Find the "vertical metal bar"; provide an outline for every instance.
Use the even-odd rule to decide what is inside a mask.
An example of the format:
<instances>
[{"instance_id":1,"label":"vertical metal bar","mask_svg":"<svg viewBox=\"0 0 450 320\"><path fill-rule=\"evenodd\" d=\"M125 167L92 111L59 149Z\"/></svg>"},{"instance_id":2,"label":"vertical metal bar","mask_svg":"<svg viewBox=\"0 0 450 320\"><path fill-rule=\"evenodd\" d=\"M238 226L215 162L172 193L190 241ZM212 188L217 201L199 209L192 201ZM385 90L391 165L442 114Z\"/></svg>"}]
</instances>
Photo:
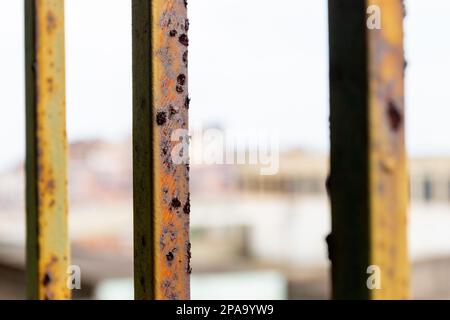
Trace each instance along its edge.
<instances>
[{"instance_id":1,"label":"vertical metal bar","mask_svg":"<svg viewBox=\"0 0 450 320\"><path fill-rule=\"evenodd\" d=\"M26 48L26 189L27 233L26 243L28 298L33 299L70 299L70 291L66 283L66 273L69 262L69 247L67 233L67 195L66 160L65 95L64 7L64 0L25 0Z\"/></svg>"},{"instance_id":2,"label":"vertical metal bar","mask_svg":"<svg viewBox=\"0 0 450 320\"><path fill-rule=\"evenodd\" d=\"M187 162L179 163L173 158L182 155L183 149L177 148L181 141L171 139L172 135L179 133L178 129L183 129L182 134L187 139L189 100L187 86L187 65L188 27L186 0L133 0L133 150L134 182L134 257L135 299L189 299L190 250L189 235L189 222L190 204L188 188L189 174L189 166ZM185 157L188 150L184 149Z\"/></svg>"},{"instance_id":3,"label":"vertical metal bar","mask_svg":"<svg viewBox=\"0 0 450 320\"><path fill-rule=\"evenodd\" d=\"M407 246L407 220L408 186L407 159L405 147L405 134L404 77L403 18L405 13L403 0L368 0L368 4L378 6L382 13L382 29L368 33L370 63L369 68L370 144L369 162L371 167L369 180L371 189L370 207L372 212L370 224L371 228L371 263L380 267L382 279L382 289L372 291L372 299L407 299L410 294L409 282L410 278L410 270Z\"/></svg>"},{"instance_id":4,"label":"vertical metal bar","mask_svg":"<svg viewBox=\"0 0 450 320\"><path fill-rule=\"evenodd\" d=\"M329 0L330 66L330 83L331 171L329 182L332 212L332 233L329 239L333 284L333 297L339 299L353 298L360 299L400 299L409 297L409 279L410 269L407 252L407 176L404 134L404 100L403 95L404 83L403 20L404 9L402 0ZM367 29L367 7L375 4L381 11L381 29ZM372 265L379 267L381 279L381 289L370 289L367 283L369 276L367 268Z\"/></svg>"}]
</instances>

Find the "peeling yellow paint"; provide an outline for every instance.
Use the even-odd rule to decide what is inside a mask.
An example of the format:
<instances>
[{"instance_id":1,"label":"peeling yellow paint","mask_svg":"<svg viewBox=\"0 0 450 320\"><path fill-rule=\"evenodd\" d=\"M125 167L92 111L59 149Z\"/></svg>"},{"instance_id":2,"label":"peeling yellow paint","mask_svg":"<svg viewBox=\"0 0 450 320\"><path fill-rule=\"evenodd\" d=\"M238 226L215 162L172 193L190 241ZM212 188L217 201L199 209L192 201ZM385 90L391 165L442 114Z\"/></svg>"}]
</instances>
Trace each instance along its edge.
<instances>
[{"instance_id":1,"label":"peeling yellow paint","mask_svg":"<svg viewBox=\"0 0 450 320\"><path fill-rule=\"evenodd\" d=\"M407 214L408 192L407 162L405 148L404 125L404 63L403 40L403 6L401 0L368 0L368 5L378 5L381 9L382 26L380 30L368 30L369 56L369 113L370 117L369 132L370 145L369 152L370 210L370 263L379 266L381 271L381 289L370 291L371 299L406 299L410 297L410 269L407 246Z\"/></svg>"},{"instance_id":2,"label":"peeling yellow paint","mask_svg":"<svg viewBox=\"0 0 450 320\"><path fill-rule=\"evenodd\" d=\"M69 245L67 233L67 176L66 172L67 150L65 119L65 71L64 0L26 0L27 80L27 244L28 294L31 299L69 299L71 295L66 283L67 276L66 272L69 264Z\"/></svg>"}]
</instances>

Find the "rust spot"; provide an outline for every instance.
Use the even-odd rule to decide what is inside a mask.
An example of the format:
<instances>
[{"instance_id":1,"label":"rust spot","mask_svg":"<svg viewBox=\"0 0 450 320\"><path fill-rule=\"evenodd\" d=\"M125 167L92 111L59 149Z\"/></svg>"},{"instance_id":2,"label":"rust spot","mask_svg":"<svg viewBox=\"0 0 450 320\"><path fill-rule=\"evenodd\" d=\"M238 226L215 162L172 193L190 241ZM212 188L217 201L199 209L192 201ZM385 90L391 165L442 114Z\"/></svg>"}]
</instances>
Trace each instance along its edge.
<instances>
[{"instance_id":1,"label":"rust spot","mask_svg":"<svg viewBox=\"0 0 450 320\"><path fill-rule=\"evenodd\" d=\"M182 59L183 63L187 66L188 62L188 51L185 51L183 54Z\"/></svg>"},{"instance_id":2,"label":"rust spot","mask_svg":"<svg viewBox=\"0 0 450 320\"><path fill-rule=\"evenodd\" d=\"M165 124L167 120L167 117L166 112L158 112L156 116L156 121L159 126L161 126Z\"/></svg>"},{"instance_id":3,"label":"rust spot","mask_svg":"<svg viewBox=\"0 0 450 320\"><path fill-rule=\"evenodd\" d=\"M171 202L171 206L174 208L178 208L181 207L181 203L179 199L177 198L173 198Z\"/></svg>"},{"instance_id":4,"label":"rust spot","mask_svg":"<svg viewBox=\"0 0 450 320\"><path fill-rule=\"evenodd\" d=\"M54 86L53 79L51 78L47 78L47 82L48 90L50 93L53 92Z\"/></svg>"},{"instance_id":5,"label":"rust spot","mask_svg":"<svg viewBox=\"0 0 450 320\"><path fill-rule=\"evenodd\" d=\"M190 242L189 241L186 245L186 252L187 262L186 271L189 275L190 274L192 273L192 269L190 263L191 257L192 259L191 251L191 247L192 247Z\"/></svg>"},{"instance_id":6,"label":"rust spot","mask_svg":"<svg viewBox=\"0 0 450 320\"><path fill-rule=\"evenodd\" d=\"M172 105L170 106L169 107L169 117L170 119L175 115L178 113L178 109L177 111Z\"/></svg>"},{"instance_id":7,"label":"rust spot","mask_svg":"<svg viewBox=\"0 0 450 320\"><path fill-rule=\"evenodd\" d=\"M183 87L181 85L177 85L176 87L176 91L179 93L183 93L184 91Z\"/></svg>"},{"instance_id":8,"label":"rust spot","mask_svg":"<svg viewBox=\"0 0 450 320\"><path fill-rule=\"evenodd\" d=\"M187 109L189 109L190 105L190 100L192 100L188 97L187 96L185 100L184 107Z\"/></svg>"},{"instance_id":9,"label":"rust spot","mask_svg":"<svg viewBox=\"0 0 450 320\"><path fill-rule=\"evenodd\" d=\"M174 260L174 256L173 252L169 251L171 252L167 253L166 257L167 261L171 262L172 261Z\"/></svg>"},{"instance_id":10,"label":"rust spot","mask_svg":"<svg viewBox=\"0 0 450 320\"><path fill-rule=\"evenodd\" d=\"M393 161L388 161L387 159L384 161L380 161L379 164L380 169L385 173L389 174L393 172L395 169L395 163L391 162Z\"/></svg>"},{"instance_id":11,"label":"rust spot","mask_svg":"<svg viewBox=\"0 0 450 320\"><path fill-rule=\"evenodd\" d=\"M187 245L187 258L190 259L192 258L191 252L191 248L192 246L190 242L188 242Z\"/></svg>"},{"instance_id":12,"label":"rust spot","mask_svg":"<svg viewBox=\"0 0 450 320\"><path fill-rule=\"evenodd\" d=\"M190 214L190 197L189 194L186 202L184 206L183 207L183 212L186 214Z\"/></svg>"},{"instance_id":13,"label":"rust spot","mask_svg":"<svg viewBox=\"0 0 450 320\"><path fill-rule=\"evenodd\" d=\"M175 37L177 35L177 31L173 29L173 30L170 31L169 34L170 37Z\"/></svg>"},{"instance_id":14,"label":"rust spot","mask_svg":"<svg viewBox=\"0 0 450 320\"><path fill-rule=\"evenodd\" d=\"M182 34L181 36L180 34L179 41L182 45L187 46L189 45L189 40L187 35L186 34Z\"/></svg>"},{"instance_id":15,"label":"rust spot","mask_svg":"<svg viewBox=\"0 0 450 320\"><path fill-rule=\"evenodd\" d=\"M185 19L185 28L184 28L186 32L190 29L189 28L190 24L189 19Z\"/></svg>"},{"instance_id":16,"label":"rust spot","mask_svg":"<svg viewBox=\"0 0 450 320\"><path fill-rule=\"evenodd\" d=\"M402 116L400 112L393 101L389 101L388 106L388 110L387 110L389 122L390 126L392 130L396 131L400 128L402 121Z\"/></svg>"},{"instance_id":17,"label":"rust spot","mask_svg":"<svg viewBox=\"0 0 450 320\"><path fill-rule=\"evenodd\" d=\"M54 12L49 11L47 14L47 30L49 33L56 29L56 19L53 13Z\"/></svg>"},{"instance_id":18,"label":"rust spot","mask_svg":"<svg viewBox=\"0 0 450 320\"><path fill-rule=\"evenodd\" d=\"M184 4L187 9L188 1L186 0L184 0Z\"/></svg>"},{"instance_id":19,"label":"rust spot","mask_svg":"<svg viewBox=\"0 0 450 320\"><path fill-rule=\"evenodd\" d=\"M55 189L55 181L52 179L51 179L47 182L46 187L46 188L49 192L53 192Z\"/></svg>"},{"instance_id":20,"label":"rust spot","mask_svg":"<svg viewBox=\"0 0 450 320\"><path fill-rule=\"evenodd\" d=\"M177 79L177 83L182 86L184 86L186 81L186 76L183 74L179 74L181 75L178 75Z\"/></svg>"},{"instance_id":21,"label":"rust spot","mask_svg":"<svg viewBox=\"0 0 450 320\"><path fill-rule=\"evenodd\" d=\"M44 275L43 280L42 278L42 282L43 286L47 287L52 281L52 276L50 272L48 270Z\"/></svg>"}]
</instances>

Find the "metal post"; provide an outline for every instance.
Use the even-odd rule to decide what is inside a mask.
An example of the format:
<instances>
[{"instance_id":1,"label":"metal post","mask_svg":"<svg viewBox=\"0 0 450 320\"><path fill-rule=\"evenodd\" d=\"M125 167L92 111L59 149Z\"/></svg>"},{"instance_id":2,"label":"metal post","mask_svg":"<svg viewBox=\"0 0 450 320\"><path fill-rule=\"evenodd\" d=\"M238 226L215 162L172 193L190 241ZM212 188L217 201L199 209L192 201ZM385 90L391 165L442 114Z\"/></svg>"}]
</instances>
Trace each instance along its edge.
<instances>
[{"instance_id":1,"label":"metal post","mask_svg":"<svg viewBox=\"0 0 450 320\"><path fill-rule=\"evenodd\" d=\"M26 246L28 297L32 299L70 299L70 291L66 283L66 274L69 263L69 246L67 234L67 180L66 171L67 153L65 119L65 66L64 31L64 0L25 0L26 42L26 160L26 188L27 234Z\"/></svg>"},{"instance_id":2,"label":"metal post","mask_svg":"<svg viewBox=\"0 0 450 320\"><path fill-rule=\"evenodd\" d=\"M332 233L329 238L330 256L332 261L333 297L337 299L401 299L409 297L409 281L410 269L407 252L407 202L408 186L404 134L404 80L403 21L404 9L402 0L329 0L330 63L331 135L331 171L329 183L332 211ZM367 19L371 17L366 10L373 5L381 14L381 29L368 28ZM370 281L380 275L380 286L372 287Z\"/></svg>"},{"instance_id":3,"label":"metal post","mask_svg":"<svg viewBox=\"0 0 450 320\"><path fill-rule=\"evenodd\" d=\"M135 299L189 299L190 252L189 233L189 222L190 204L188 188L189 174L188 162L178 163L177 157L187 156L188 149L179 148L179 137L187 138L189 101L187 86L187 52L189 23L187 19L186 0L133 0L133 145L134 187L134 261Z\"/></svg>"}]
</instances>

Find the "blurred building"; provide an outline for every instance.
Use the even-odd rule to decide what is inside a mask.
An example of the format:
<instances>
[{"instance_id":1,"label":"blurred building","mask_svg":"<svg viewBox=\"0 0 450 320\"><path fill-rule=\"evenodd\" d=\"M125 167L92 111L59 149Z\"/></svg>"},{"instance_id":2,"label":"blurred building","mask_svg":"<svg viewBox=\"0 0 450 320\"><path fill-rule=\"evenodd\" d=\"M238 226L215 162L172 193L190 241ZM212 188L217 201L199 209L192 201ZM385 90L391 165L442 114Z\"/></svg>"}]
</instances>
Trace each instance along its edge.
<instances>
[{"instance_id":1,"label":"blurred building","mask_svg":"<svg viewBox=\"0 0 450 320\"><path fill-rule=\"evenodd\" d=\"M274 287L273 297L325 299L329 293L329 279L327 251L324 239L330 230L330 212L325 185L328 169L328 158L324 155L297 149L281 152L278 175L262 176L258 165L191 165L192 244L195 293L202 297L216 274L219 283L226 284L241 278L257 279L246 284L248 295L261 290L251 284L266 279L268 287ZM104 291L130 286L132 273L132 153L130 138L118 142L92 141L81 141L70 145L69 162L70 236L72 244L73 262L81 267L83 290L74 293L76 298L101 297L96 294L97 288L103 297L117 296ZM410 251L414 264L413 282L415 297L450 297L450 282L445 281L450 275L450 237L446 226L450 225L450 158L414 158L409 163L411 175ZM0 298L24 297L24 174L22 164L0 174L0 285Z\"/></svg>"},{"instance_id":2,"label":"blurred building","mask_svg":"<svg viewBox=\"0 0 450 320\"><path fill-rule=\"evenodd\" d=\"M415 159L410 163L411 181L411 196L413 200L429 202L450 202L450 157L431 157L427 158L419 158Z\"/></svg>"},{"instance_id":3,"label":"blurred building","mask_svg":"<svg viewBox=\"0 0 450 320\"><path fill-rule=\"evenodd\" d=\"M282 154L280 164L281 164L279 174L271 176L260 176L258 166L248 166L241 170L239 176L240 189L249 192L254 192L272 194L296 194L300 196L309 195L317 195L326 193L325 183L328 171L328 158L322 155L317 155L299 150L294 150ZM446 202L450 203L450 157L429 157L425 158L414 158L409 160L411 201L426 202Z\"/></svg>"}]
</instances>

